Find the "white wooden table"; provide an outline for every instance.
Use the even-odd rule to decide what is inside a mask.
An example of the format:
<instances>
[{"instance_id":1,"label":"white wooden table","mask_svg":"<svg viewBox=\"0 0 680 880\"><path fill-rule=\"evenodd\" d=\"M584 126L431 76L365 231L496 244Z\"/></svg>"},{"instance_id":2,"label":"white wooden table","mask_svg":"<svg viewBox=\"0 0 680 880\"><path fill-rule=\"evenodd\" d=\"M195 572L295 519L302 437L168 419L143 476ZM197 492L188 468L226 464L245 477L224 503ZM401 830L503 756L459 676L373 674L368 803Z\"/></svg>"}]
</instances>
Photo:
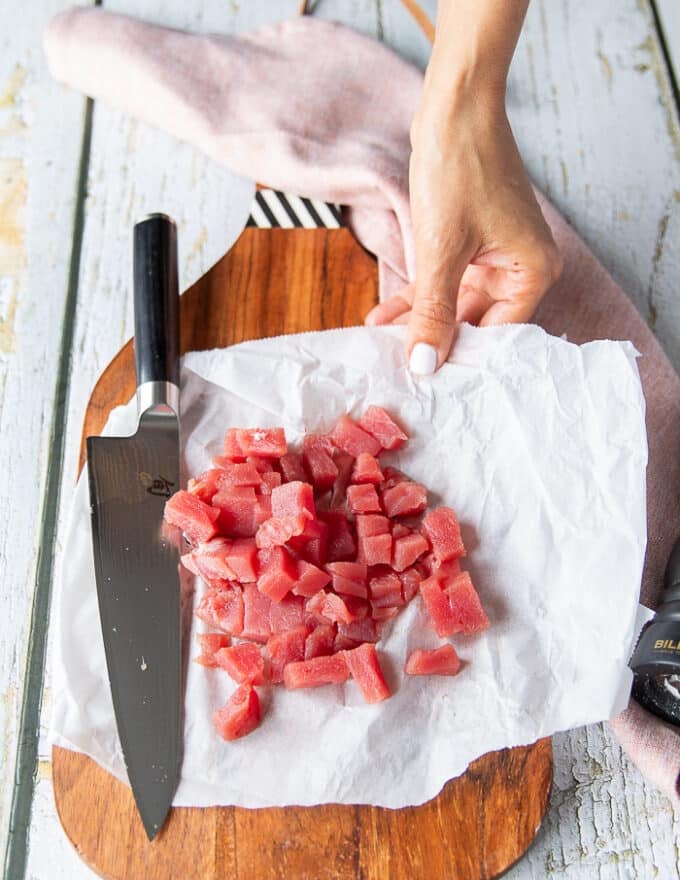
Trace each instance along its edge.
<instances>
[{"instance_id":1,"label":"white wooden table","mask_svg":"<svg viewBox=\"0 0 680 880\"><path fill-rule=\"evenodd\" d=\"M0 497L0 562L3 608L0 625L0 846L7 851L7 877L58 880L90 877L62 833L53 807L47 746L38 740L40 711L49 711L49 681L42 687L51 581L60 554L64 512L73 484L82 414L95 378L132 332L126 254L130 224L139 211L175 200L174 211L190 238L184 280L198 277L225 249L224 213L228 205L229 177L195 152L124 116L60 88L49 79L41 49L41 30L49 16L67 4L59 0L33 0L29 5L0 0L0 319L0 460L4 466ZM635 302L678 370L680 366L680 139L676 69L680 75L680 0L533 0L512 70L508 108L526 163L536 183L552 198ZM508 876L515 879L676 878L680 872L679 811L641 778L602 724L555 736L555 780L550 809L533 848ZM299 0L190 0L106 0L104 6L184 28L232 32L295 14ZM378 37L424 67L429 45L396 0L320 0L316 14L342 20Z\"/></svg>"}]
</instances>

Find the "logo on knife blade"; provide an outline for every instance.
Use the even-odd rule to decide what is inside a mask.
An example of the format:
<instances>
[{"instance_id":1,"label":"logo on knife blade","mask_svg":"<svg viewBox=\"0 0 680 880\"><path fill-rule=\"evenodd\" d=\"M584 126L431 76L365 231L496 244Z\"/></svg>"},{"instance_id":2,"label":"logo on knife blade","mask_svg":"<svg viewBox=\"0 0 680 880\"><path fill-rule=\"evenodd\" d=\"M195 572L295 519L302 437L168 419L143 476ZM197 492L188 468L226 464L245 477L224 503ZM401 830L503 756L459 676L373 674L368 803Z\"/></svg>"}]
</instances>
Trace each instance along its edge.
<instances>
[{"instance_id":1,"label":"logo on knife blade","mask_svg":"<svg viewBox=\"0 0 680 880\"><path fill-rule=\"evenodd\" d=\"M172 487L176 484L160 475L154 477L147 472L139 472L139 481L149 494L164 497L170 497L172 494Z\"/></svg>"}]
</instances>

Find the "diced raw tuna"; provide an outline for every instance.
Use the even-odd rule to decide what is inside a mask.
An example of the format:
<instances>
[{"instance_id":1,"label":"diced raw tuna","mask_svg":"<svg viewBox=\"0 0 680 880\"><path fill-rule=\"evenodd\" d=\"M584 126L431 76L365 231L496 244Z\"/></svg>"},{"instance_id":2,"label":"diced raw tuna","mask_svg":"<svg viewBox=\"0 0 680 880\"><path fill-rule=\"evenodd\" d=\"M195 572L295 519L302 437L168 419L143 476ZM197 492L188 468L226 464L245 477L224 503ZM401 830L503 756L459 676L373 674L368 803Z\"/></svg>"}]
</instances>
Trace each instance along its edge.
<instances>
[{"instance_id":1,"label":"diced raw tuna","mask_svg":"<svg viewBox=\"0 0 680 880\"><path fill-rule=\"evenodd\" d=\"M282 485L282 475L274 471L270 471L262 474L262 482L259 488L260 493L263 495L271 495L274 489Z\"/></svg>"},{"instance_id":2,"label":"diced raw tuna","mask_svg":"<svg viewBox=\"0 0 680 880\"><path fill-rule=\"evenodd\" d=\"M418 591L421 582L423 578L419 571L414 568L408 568L400 574L404 599L406 605L414 598Z\"/></svg>"},{"instance_id":3,"label":"diced raw tuna","mask_svg":"<svg viewBox=\"0 0 680 880\"><path fill-rule=\"evenodd\" d=\"M442 638L454 634L457 630L457 625L447 596L444 592L436 575L432 575L421 582L420 590L428 615L437 634Z\"/></svg>"},{"instance_id":4,"label":"diced raw tuna","mask_svg":"<svg viewBox=\"0 0 680 880\"><path fill-rule=\"evenodd\" d=\"M274 546L272 550L267 564L257 581L258 590L267 596L274 602L280 602L296 584L298 571L296 562L285 548L280 546Z\"/></svg>"},{"instance_id":5,"label":"diced raw tuna","mask_svg":"<svg viewBox=\"0 0 680 880\"><path fill-rule=\"evenodd\" d=\"M256 534L256 541L258 548L264 549L285 544L293 537L301 535L304 531L307 517L302 515L294 516L272 517L260 525Z\"/></svg>"},{"instance_id":6,"label":"diced raw tuna","mask_svg":"<svg viewBox=\"0 0 680 880\"><path fill-rule=\"evenodd\" d=\"M368 608L367 603L356 597L352 596L341 597L333 593L328 593L321 590L317 595L308 600L306 606L307 612L314 615L323 623L351 623L368 615Z\"/></svg>"},{"instance_id":7,"label":"diced raw tuna","mask_svg":"<svg viewBox=\"0 0 680 880\"><path fill-rule=\"evenodd\" d=\"M255 584L245 584L243 590L243 603L244 609L242 638L263 643L267 641L271 633L270 617L271 601L269 597L260 591Z\"/></svg>"},{"instance_id":8,"label":"diced raw tuna","mask_svg":"<svg viewBox=\"0 0 680 880\"><path fill-rule=\"evenodd\" d=\"M393 543L391 535L389 533L367 537L362 537L358 539L358 559L370 566L390 563L392 556L392 547Z\"/></svg>"},{"instance_id":9,"label":"diced raw tuna","mask_svg":"<svg viewBox=\"0 0 680 880\"><path fill-rule=\"evenodd\" d=\"M385 512L389 517L402 516L419 513L427 507L427 490L420 484L410 481L405 481L399 483L391 488L385 489L382 493L382 501Z\"/></svg>"},{"instance_id":10,"label":"diced raw tuna","mask_svg":"<svg viewBox=\"0 0 680 880\"><path fill-rule=\"evenodd\" d=\"M326 568L333 576L337 575L354 581L360 584L365 584L368 573L367 566L361 563L355 562L334 562L328 564Z\"/></svg>"},{"instance_id":11,"label":"diced raw tuna","mask_svg":"<svg viewBox=\"0 0 680 880\"><path fill-rule=\"evenodd\" d=\"M401 537L404 537L413 534L413 530L404 525L403 523L397 521L393 523L391 532L394 541Z\"/></svg>"},{"instance_id":12,"label":"diced raw tuna","mask_svg":"<svg viewBox=\"0 0 680 880\"><path fill-rule=\"evenodd\" d=\"M225 435L224 448L224 457L232 461L245 461L246 455L238 440L238 429L230 428Z\"/></svg>"},{"instance_id":13,"label":"diced raw tuna","mask_svg":"<svg viewBox=\"0 0 680 880\"><path fill-rule=\"evenodd\" d=\"M275 472L273 460L268 458L264 458L259 456L248 456L246 460L248 464L253 465L262 476L267 473Z\"/></svg>"},{"instance_id":14,"label":"diced raw tuna","mask_svg":"<svg viewBox=\"0 0 680 880\"><path fill-rule=\"evenodd\" d=\"M214 657L215 653L221 649L229 646L231 642L230 636L222 633L204 633L197 636L201 649L201 654L195 658L195 662L210 668L216 668L218 665Z\"/></svg>"},{"instance_id":15,"label":"diced raw tuna","mask_svg":"<svg viewBox=\"0 0 680 880\"><path fill-rule=\"evenodd\" d=\"M428 551L429 545L426 539L420 534L415 532L405 536L396 538L393 545L392 560L392 567L397 571L401 572L415 563L418 558Z\"/></svg>"},{"instance_id":16,"label":"diced raw tuna","mask_svg":"<svg viewBox=\"0 0 680 880\"><path fill-rule=\"evenodd\" d=\"M302 516L313 520L316 516L313 491L312 485L305 482L293 481L281 485L273 490L271 495L273 516L280 518Z\"/></svg>"},{"instance_id":17,"label":"diced raw tuna","mask_svg":"<svg viewBox=\"0 0 680 880\"><path fill-rule=\"evenodd\" d=\"M380 515L371 514L367 515L356 516L355 523L358 538L367 537L372 537L378 535L390 533L390 521L386 516Z\"/></svg>"},{"instance_id":18,"label":"diced raw tuna","mask_svg":"<svg viewBox=\"0 0 680 880\"><path fill-rule=\"evenodd\" d=\"M381 489L385 490L386 489L392 488L402 482L410 482L410 479L400 470L391 466L383 467L383 472L385 478Z\"/></svg>"},{"instance_id":19,"label":"diced raw tuna","mask_svg":"<svg viewBox=\"0 0 680 880\"><path fill-rule=\"evenodd\" d=\"M210 589L205 592L195 611L196 616L210 626L232 635L238 636L242 634L244 623L244 602L242 593L240 588L234 587L227 589Z\"/></svg>"},{"instance_id":20,"label":"diced raw tuna","mask_svg":"<svg viewBox=\"0 0 680 880\"><path fill-rule=\"evenodd\" d=\"M219 478L222 472L220 468L213 468L208 470L196 478L188 481L187 489L189 493L197 497L206 504L210 504L214 495L217 491L219 487Z\"/></svg>"},{"instance_id":21,"label":"diced raw tuna","mask_svg":"<svg viewBox=\"0 0 680 880\"><path fill-rule=\"evenodd\" d=\"M254 523L255 511L258 501L254 487L222 487L213 498L212 505L218 510L220 530L226 535L238 537L250 537L256 532Z\"/></svg>"},{"instance_id":22,"label":"diced raw tuna","mask_svg":"<svg viewBox=\"0 0 680 880\"><path fill-rule=\"evenodd\" d=\"M356 648L360 643L355 640L350 638L345 635L338 633L336 636L333 649L334 653L342 652Z\"/></svg>"},{"instance_id":23,"label":"diced raw tuna","mask_svg":"<svg viewBox=\"0 0 680 880\"><path fill-rule=\"evenodd\" d=\"M370 617L367 617L360 620L347 624L338 624L338 633L357 642L369 642L373 643L378 641L379 635L375 620Z\"/></svg>"},{"instance_id":24,"label":"diced raw tuna","mask_svg":"<svg viewBox=\"0 0 680 880\"><path fill-rule=\"evenodd\" d=\"M336 634L336 630L334 624L320 624L313 629L306 638L304 659L306 660L321 656L326 656L333 653Z\"/></svg>"},{"instance_id":25,"label":"diced raw tuna","mask_svg":"<svg viewBox=\"0 0 680 880\"><path fill-rule=\"evenodd\" d=\"M231 547L231 539L217 537L199 545L190 553L191 563L198 574L206 580L239 580L226 559Z\"/></svg>"},{"instance_id":26,"label":"diced raw tuna","mask_svg":"<svg viewBox=\"0 0 680 880\"><path fill-rule=\"evenodd\" d=\"M331 437L335 445L349 454L356 458L363 451L375 456L379 454L381 447L379 442L371 435L366 432L354 421L348 416L344 415L339 419L331 433Z\"/></svg>"},{"instance_id":27,"label":"diced raw tuna","mask_svg":"<svg viewBox=\"0 0 680 880\"><path fill-rule=\"evenodd\" d=\"M323 492L332 488L338 476L338 469L329 452L320 444L306 443L302 451L302 456L305 472L318 491Z\"/></svg>"},{"instance_id":28,"label":"diced raw tuna","mask_svg":"<svg viewBox=\"0 0 680 880\"><path fill-rule=\"evenodd\" d=\"M370 405L359 420L359 425L379 442L381 447L386 450L395 450L401 448L408 439L408 437L381 406Z\"/></svg>"},{"instance_id":29,"label":"diced raw tuna","mask_svg":"<svg viewBox=\"0 0 680 880\"><path fill-rule=\"evenodd\" d=\"M308 433L303 437L302 446L303 450L314 448L320 449L332 456L335 448L332 440L330 436L326 434L320 434Z\"/></svg>"},{"instance_id":30,"label":"diced raw tuna","mask_svg":"<svg viewBox=\"0 0 680 880\"><path fill-rule=\"evenodd\" d=\"M369 582L370 597L373 608L402 605L404 603L401 579L395 573L392 572L372 577Z\"/></svg>"},{"instance_id":31,"label":"diced raw tuna","mask_svg":"<svg viewBox=\"0 0 680 880\"><path fill-rule=\"evenodd\" d=\"M345 658L341 653L330 656L319 656L298 662L289 663L284 670L284 683L287 688L294 689L316 687L334 683L342 683L348 680L350 674Z\"/></svg>"},{"instance_id":32,"label":"diced raw tuna","mask_svg":"<svg viewBox=\"0 0 680 880\"><path fill-rule=\"evenodd\" d=\"M360 453L356 459L351 477L351 482L355 484L372 484L377 485L384 480L384 476L377 459L368 453Z\"/></svg>"},{"instance_id":33,"label":"diced raw tuna","mask_svg":"<svg viewBox=\"0 0 680 880\"><path fill-rule=\"evenodd\" d=\"M332 578L332 587L335 592L344 596L355 596L361 598L368 598L368 592L366 584L340 575L334 574Z\"/></svg>"},{"instance_id":34,"label":"diced raw tuna","mask_svg":"<svg viewBox=\"0 0 680 880\"><path fill-rule=\"evenodd\" d=\"M327 585L331 580L331 575L313 564L309 563L304 560L297 561L297 578L294 586L291 591L301 597L311 597L315 595Z\"/></svg>"},{"instance_id":35,"label":"diced raw tuna","mask_svg":"<svg viewBox=\"0 0 680 880\"><path fill-rule=\"evenodd\" d=\"M254 685L263 684L265 680L264 671L264 661L259 648L250 642L244 642L237 645L222 648L215 653L215 660L220 667L224 669L233 680L239 684L250 684Z\"/></svg>"},{"instance_id":36,"label":"diced raw tuna","mask_svg":"<svg viewBox=\"0 0 680 880\"><path fill-rule=\"evenodd\" d=\"M387 607L372 608L371 616L373 620L379 623L395 617L399 614L400 608L395 606L385 606Z\"/></svg>"},{"instance_id":37,"label":"diced raw tuna","mask_svg":"<svg viewBox=\"0 0 680 880\"><path fill-rule=\"evenodd\" d=\"M267 429L260 428L252 429L237 429L236 434L237 442L246 457L251 456L266 458L279 458L287 453L287 445L283 428L278 427Z\"/></svg>"},{"instance_id":38,"label":"diced raw tuna","mask_svg":"<svg viewBox=\"0 0 680 880\"><path fill-rule=\"evenodd\" d=\"M304 625L299 625L293 628L272 635L268 641L266 646L270 661L270 678L273 684L283 682L285 667L290 663L304 660L306 640L309 632L308 627Z\"/></svg>"},{"instance_id":39,"label":"diced raw tuna","mask_svg":"<svg viewBox=\"0 0 680 880\"><path fill-rule=\"evenodd\" d=\"M354 513L359 514L381 513L380 501L374 485L370 484L361 484L347 486L347 501L349 509Z\"/></svg>"},{"instance_id":40,"label":"diced raw tuna","mask_svg":"<svg viewBox=\"0 0 680 880\"><path fill-rule=\"evenodd\" d=\"M241 463L233 463L221 470L219 480L219 488L238 487L259 487L262 481L262 476L253 464L246 461Z\"/></svg>"},{"instance_id":41,"label":"diced raw tuna","mask_svg":"<svg viewBox=\"0 0 680 880\"><path fill-rule=\"evenodd\" d=\"M201 577L201 572L194 559L193 551L183 554L180 558L180 562L188 571L197 576Z\"/></svg>"},{"instance_id":42,"label":"diced raw tuna","mask_svg":"<svg viewBox=\"0 0 680 880\"><path fill-rule=\"evenodd\" d=\"M185 490L179 490L172 495L165 504L164 517L169 524L177 527L194 543L207 541L218 533L217 522L220 512L202 501L196 496Z\"/></svg>"},{"instance_id":43,"label":"diced raw tuna","mask_svg":"<svg viewBox=\"0 0 680 880\"><path fill-rule=\"evenodd\" d=\"M341 512L337 511L319 512L319 519L327 524L329 530L327 548L327 558L329 562L345 560L353 558L356 552L356 546L347 517Z\"/></svg>"},{"instance_id":44,"label":"diced raw tuna","mask_svg":"<svg viewBox=\"0 0 680 880\"><path fill-rule=\"evenodd\" d=\"M408 658L405 667L405 673L409 675L445 675L452 676L457 674L460 668L460 660L455 650L451 644L446 644L434 650L414 650Z\"/></svg>"},{"instance_id":45,"label":"diced raw tuna","mask_svg":"<svg viewBox=\"0 0 680 880\"><path fill-rule=\"evenodd\" d=\"M457 627L456 631L468 635L480 632L489 628L490 622L481 604L468 572L461 572L444 587Z\"/></svg>"},{"instance_id":46,"label":"diced raw tuna","mask_svg":"<svg viewBox=\"0 0 680 880\"><path fill-rule=\"evenodd\" d=\"M318 521L310 521L306 524L303 536L311 531L312 525L316 531L316 536L306 539L304 544L303 551L306 560L318 567L325 565L328 557L329 528L326 522Z\"/></svg>"},{"instance_id":47,"label":"diced raw tuna","mask_svg":"<svg viewBox=\"0 0 680 880\"><path fill-rule=\"evenodd\" d=\"M229 741L239 738L251 732L260 723L261 711L259 698L253 687L249 685L241 685L231 696L223 707L214 714L213 719L214 727L222 738Z\"/></svg>"},{"instance_id":48,"label":"diced raw tuna","mask_svg":"<svg viewBox=\"0 0 680 880\"><path fill-rule=\"evenodd\" d=\"M251 538L244 538L232 540L226 554L225 561L234 574L234 579L242 583L253 582L257 579L257 549L255 541Z\"/></svg>"},{"instance_id":49,"label":"diced raw tuna","mask_svg":"<svg viewBox=\"0 0 680 880\"><path fill-rule=\"evenodd\" d=\"M355 680L364 699L368 703L374 703L382 701L390 696L390 691L385 680L378 658L374 644L364 643L356 648L342 653L344 657L351 676Z\"/></svg>"},{"instance_id":50,"label":"diced raw tuna","mask_svg":"<svg viewBox=\"0 0 680 880\"><path fill-rule=\"evenodd\" d=\"M422 522L422 531L429 541L436 559L441 562L457 558L465 555L465 550L462 539L458 520L453 510L447 507L441 507L427 512Z\"/></svg>"},{"instance_id":51,"label":"diced raw tuna","mask_svg":"<svg viewBox=\"0 0 680 880\"><path fill-rule=\"evenodd\" d=\"M284 482L291 482L295 481L304 482L307 478L304 469L301 454L290 452L280 458L279 464Z\"/></svg>"},{"instance_id":52,"label":"diced raw tuna","mask_svg":"<svg viewBox=\"0 0 680 880\"><path fill-rule=\"evenodd\" d=\"M270 625L272 633L279 633L299 626L303 624L305 619L305 599L301 596L287 595L279 602L272 602L270 610Z\"/></svg>"},{"instance_id":53,"label":"diced raw tuna","mask_svg":"<svg viewBox=\"0 0 680 880\"><path fill-rule=\"evenodd\" d=\"M331 509L344 506L346 491L351 479L351 475L354 467L354 458L350 455L342 450L334 447L332 453L332 458L337 470L337 475L333 485L329 504Z\"/></svg>"}]
</instances>

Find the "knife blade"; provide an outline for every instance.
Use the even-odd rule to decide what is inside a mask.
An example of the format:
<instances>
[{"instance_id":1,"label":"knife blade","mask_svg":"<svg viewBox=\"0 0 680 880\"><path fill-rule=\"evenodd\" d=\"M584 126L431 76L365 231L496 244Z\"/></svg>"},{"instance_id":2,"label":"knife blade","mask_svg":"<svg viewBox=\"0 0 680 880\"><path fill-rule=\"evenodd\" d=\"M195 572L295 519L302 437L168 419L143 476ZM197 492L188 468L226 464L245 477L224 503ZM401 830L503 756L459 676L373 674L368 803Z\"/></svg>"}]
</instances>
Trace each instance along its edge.
<instances>
[{"instance_id":1,"label":"knife blade","mask_svg":"<svg viewBox=\"0 0 680 880\"><path fill-rule=\"evenodd\" d=\"M87 457L95 570L101 625L116 722L130 784L147 836L152 841L166 819L179 776L181 708L181 669L179 551L173 535L163 526L164 503L179 487L179 306L176 226L165 214L151 214L135 225L133 235L135 354L137 379L138 427L131 437L88 437Z\"/></svg>"}]
</instances>

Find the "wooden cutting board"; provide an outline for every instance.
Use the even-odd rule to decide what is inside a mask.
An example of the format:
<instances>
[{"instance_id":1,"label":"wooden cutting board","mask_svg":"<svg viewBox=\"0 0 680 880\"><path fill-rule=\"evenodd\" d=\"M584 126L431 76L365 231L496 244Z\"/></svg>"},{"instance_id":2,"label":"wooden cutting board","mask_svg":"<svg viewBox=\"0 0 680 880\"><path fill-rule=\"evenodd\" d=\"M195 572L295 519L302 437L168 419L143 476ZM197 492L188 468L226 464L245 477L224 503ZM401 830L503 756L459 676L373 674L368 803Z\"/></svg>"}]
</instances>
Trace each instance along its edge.
<instances>
[{"instance_id":1,"label":"wooden cutting board","mask_svg":"<svg viewBox=\"0 0 680 880\"><path fill-rule=\"evenodd\" d=\"M532 841L546 811L552 776L552 752L549 738L532 745L488 754L474 762L464 775L448 783L438 797L420 807L392 810L373 807L327 805L309 808L248 809L238 808L175 808L153 844L147 841L129 789L85 756L59 748L53 748L53 783L57 808L64 830L83 859L102 877L130 880L275 880L488 880L501 874L524 854ZM345 229L292 230L246 229L232 250L182 296L181 304L181 350L185 351L222 347L251 338L359 324L377 298L377 265ZM84 437L100 433L113 406L126 403L135 393L133 347L130 341L108 366L93 391L85 417L80 465L84 466Z\"/></svg>"}]
</instances>

